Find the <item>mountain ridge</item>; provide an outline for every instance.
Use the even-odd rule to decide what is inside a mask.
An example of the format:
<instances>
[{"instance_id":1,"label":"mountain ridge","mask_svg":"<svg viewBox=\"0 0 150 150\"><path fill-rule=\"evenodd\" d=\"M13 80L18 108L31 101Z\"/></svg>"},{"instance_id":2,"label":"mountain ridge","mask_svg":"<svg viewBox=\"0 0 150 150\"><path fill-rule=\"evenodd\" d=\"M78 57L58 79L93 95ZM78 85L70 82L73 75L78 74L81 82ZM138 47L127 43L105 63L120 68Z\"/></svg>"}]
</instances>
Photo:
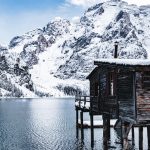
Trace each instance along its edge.
<instances>
[{"instance_id":1,"label":"mountain ridge","mask_svg":"<svg viewBox=\"0 0 150 150\"><path fill-rule=\"evenodd\" d=\"M149 54L150 42L150 6L144 6L138 7L135 5L128 5L126 2L115 0L110 1L98 4L87 9L78 22L73 23L65 19L58 18L55 20L50 22L42 29L37 29L20 36L15 37L11 40L7 50L0 55L6 55L9 66L14 66L18 57L20 60L20 66L26 66L30 69L28 71L31 76L31 80L33 83L33 87L42 93L47 93L44 95L55 96L75 95L78 92L84 94L88 94L88 81L86 81L86 77L94 67L93 61L96 59L105 58L113 58L114 48L114 42L119 41L119 47L118 58L123 59L127 58L142 59L149 59L150 53Z\"/></svg>"}]
</instances>

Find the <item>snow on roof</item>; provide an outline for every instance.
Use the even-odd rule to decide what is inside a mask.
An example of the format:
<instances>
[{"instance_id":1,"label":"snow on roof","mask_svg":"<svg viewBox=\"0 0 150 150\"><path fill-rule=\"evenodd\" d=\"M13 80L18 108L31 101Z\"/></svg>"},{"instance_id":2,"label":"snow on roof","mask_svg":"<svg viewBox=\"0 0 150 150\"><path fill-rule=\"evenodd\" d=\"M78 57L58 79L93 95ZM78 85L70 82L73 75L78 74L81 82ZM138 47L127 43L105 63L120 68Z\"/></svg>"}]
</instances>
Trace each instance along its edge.
<instances>
[{"instance_id":1,"label":"snow on roof","mask_svg":"<svg viewBox=\"0 0 150 150\"><path fill-rule=\"evenodd\" d=\"M94 61L96 64L99 63L107 63L114 64L129 65L138 65L145 66L150 65L150 60L148 59L98 59Z\"/></svg>"}]
</instances>

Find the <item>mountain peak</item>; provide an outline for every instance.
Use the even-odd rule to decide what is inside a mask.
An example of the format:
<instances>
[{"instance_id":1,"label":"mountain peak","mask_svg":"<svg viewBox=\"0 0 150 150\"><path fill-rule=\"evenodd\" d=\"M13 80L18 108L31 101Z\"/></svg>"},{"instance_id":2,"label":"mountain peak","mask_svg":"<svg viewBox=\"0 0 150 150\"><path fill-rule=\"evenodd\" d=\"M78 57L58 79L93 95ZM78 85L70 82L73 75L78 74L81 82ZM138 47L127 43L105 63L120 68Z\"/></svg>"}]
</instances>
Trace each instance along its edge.
<instances>
[{"instance_id":1,"label":"mountain peak","mask_svg":"<svg viewBox=\"0 0 150 150\"><path fill-rule=\"evenodd\" d=\"M85 79L88 74L94 67L93 60L101 58L113 58L114 50L114 42L117 41L119 42L118 58L124 59L128 58L141 59L145 59L150 57L150 51L149 53L150 45L150 28L149 24L150 20L150 10L148 6L140 7L135 6L137 5L128 5L126 2L118 0L111 0L109 1L103 2L88 8L78 22L79 23L71 23L68 20L58 17L51 21L42 29L38 29L28 32L21 36L17 36L13 38L10 42L8 51L10 52L9 57L9 62L14 62L14 58L18 58L28 66L32 81L33 81L34 85L38 90L46 92L52 95L62 94L66 89L70 89L70 93L77 90L85 91L88 85Z\"/></svg>"},{"instance_id":2,"label":"mountain peak","mask_svg":"<svg viewBox=\"0 0 150 150\"><path fill-rule=\"evenodd\" d=\"M59 18L55 19L55 20L48 23L43 29L44 32L49 35L55 35L56 36L61 35L68 32L69 31L68 28L70 26L70 22L68 20L60 18Z\"/></svg>"}]
</instances>

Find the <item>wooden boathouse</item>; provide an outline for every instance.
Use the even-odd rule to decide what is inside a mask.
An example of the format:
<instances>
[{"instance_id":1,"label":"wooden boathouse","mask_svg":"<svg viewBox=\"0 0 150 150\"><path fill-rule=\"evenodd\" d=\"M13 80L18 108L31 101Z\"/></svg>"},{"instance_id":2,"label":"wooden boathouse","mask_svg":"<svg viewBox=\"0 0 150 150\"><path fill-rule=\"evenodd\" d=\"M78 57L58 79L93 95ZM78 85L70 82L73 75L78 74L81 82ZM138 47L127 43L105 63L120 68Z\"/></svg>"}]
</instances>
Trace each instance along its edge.
<instances>
[{"instance_id":1,"label":"wooden boathouse","mask_svg":"<svg viewBox=\"0 0 150 150\"><path fill-rule=\"evenodd\" d=\"M83 133L83 113L88 111L90 115L91 133L91 146L93 146L94 142L93 115L102 115L103 121L103 134L104 144L106 145L108 139L110 135L110 119L117 119L115 126L121 129L121 136L122 142L124 147L127 147L128 139L128 135L131 128L132 130L132 136L134 139L134 126L139 126L139 149L142 149L143 143L143 126L147 127L148 143L148 147L150 150L150 60L126 59L102 59L94 61L95 69L91 72L87 78L90 82L90 96L88 97L76 96L76 121L78 126L78 111L80 111L81 121L81 136Z\"/></svg>"}]
</instances>

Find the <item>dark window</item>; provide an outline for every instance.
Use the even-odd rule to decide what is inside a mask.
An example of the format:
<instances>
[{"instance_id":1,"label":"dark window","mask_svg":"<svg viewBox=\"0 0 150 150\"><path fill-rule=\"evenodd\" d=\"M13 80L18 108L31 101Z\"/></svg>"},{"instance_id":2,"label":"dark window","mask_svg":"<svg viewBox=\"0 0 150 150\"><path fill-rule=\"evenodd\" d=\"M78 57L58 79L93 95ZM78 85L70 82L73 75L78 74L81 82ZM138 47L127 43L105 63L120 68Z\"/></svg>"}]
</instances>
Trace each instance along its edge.
<instances>
[{"instance_id":1,"label":"dark window","mask_svg":"<svg viewBox=\"0 0 150 150\"><path fill-rule=\"evenodd\" d=\"M95 84L95 96L98 96L99 94L99 86L97 82Z\"/></svg>"}]
</instances>

